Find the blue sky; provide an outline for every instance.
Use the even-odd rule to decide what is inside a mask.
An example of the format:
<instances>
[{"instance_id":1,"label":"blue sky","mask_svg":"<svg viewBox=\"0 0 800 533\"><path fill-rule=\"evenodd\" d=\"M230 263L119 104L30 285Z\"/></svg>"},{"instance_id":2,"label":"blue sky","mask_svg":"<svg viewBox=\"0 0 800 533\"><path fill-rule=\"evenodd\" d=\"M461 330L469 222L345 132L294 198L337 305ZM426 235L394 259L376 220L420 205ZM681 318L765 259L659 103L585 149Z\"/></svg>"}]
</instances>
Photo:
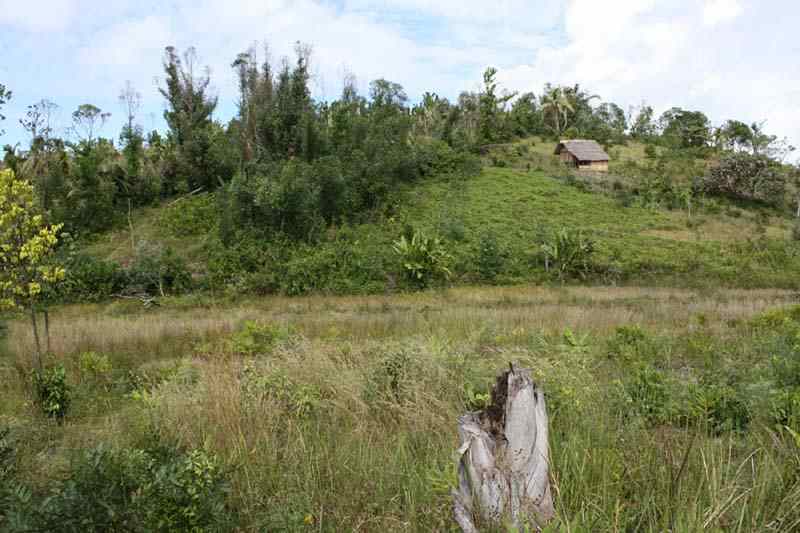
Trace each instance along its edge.
<instances>
[{"instance_id":1,"label":"blue sky","mask_svg":"<svg viewBox=\"0 0 800 533\"><path fill-rule=\"evenodd\" d=\"M123 116L116 97L129 79L145 98L139 121L146 129L162 127L163 102L157 90L163 46L196 47L201 62L211 67L213 84L221 103L216 117L226 121L235 111L236 90L230 64L236 54L256 41L268 41L275 59L290 53L296 40L313 45L314 92L320 98L335 98L347 73L354 74L363 90L371 79L383 77L403 84L412 100L428 89L453 98L463 89L477 90L485 66L496 65L503 88L539 92L545 82L577 84L626 108L646 101L660 111L674 105L705 111L716 125L729 118L766 122L766 129L800 145L800 42L797 31L800 3L793 0L757 1L751 0L574 0L563 2L552 0L280 0L0 0L0 81L14 91L0 143L28 142L18 123L27 105L46 97L59 105L55 128L63 133L72 110L82 103L92 103L113 114L102 135L116 137Z\"/></svg>"}]
</instances>

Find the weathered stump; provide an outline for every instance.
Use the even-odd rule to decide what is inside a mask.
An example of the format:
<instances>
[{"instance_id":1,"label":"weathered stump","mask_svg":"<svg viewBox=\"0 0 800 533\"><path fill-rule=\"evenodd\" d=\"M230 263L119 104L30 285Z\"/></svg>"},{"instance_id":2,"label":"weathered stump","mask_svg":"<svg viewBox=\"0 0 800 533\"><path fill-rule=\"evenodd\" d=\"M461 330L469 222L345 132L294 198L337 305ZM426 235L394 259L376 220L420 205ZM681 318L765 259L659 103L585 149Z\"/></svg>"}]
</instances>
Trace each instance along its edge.
<instances>
[{"instance_id":1,"label":"weathered stump","mask_svg":"<svg viewBox=\"0 0 800 533\"><path fill-rule=\"evenodd\" d=\"M460 458L458 475L459 487L453 490L455 519L465 533L478 532L481 524L495 526L509 524L516 528L526 525L540 528L554 516L554 511L549 476L548 420L543 392L532 382L530 370L518 368L513 362L510 369L499 376L491 394L491 405L482 411L470 412L459 418Z\"/></svg>"}]
</instances>

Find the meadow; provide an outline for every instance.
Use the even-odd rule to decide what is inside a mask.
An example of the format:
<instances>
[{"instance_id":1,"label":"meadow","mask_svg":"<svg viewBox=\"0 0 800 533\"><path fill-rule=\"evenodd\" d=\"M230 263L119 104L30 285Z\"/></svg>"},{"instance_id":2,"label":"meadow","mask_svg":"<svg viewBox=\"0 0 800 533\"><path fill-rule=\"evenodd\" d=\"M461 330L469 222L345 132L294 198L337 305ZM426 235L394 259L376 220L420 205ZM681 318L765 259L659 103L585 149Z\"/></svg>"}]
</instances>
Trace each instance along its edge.
<instances>
[{"instance_id":1,"label":"meadow","mask_svg":"<svg viewBox=\"0 0 800 533\"><path fill-rule=\"evenodd\" d=\"M552 478L557 516L550 531L797 531L800 524L800 313L795 292L777 290L517 286L443 289L415 293L371 296L212 297L201 294L162 299L161 306L145 310L135 299L57 307L50 318L53 358L64 365L71 404L63 419L44 416L30 386L32 338L23 319L9 321L0 363L0 472L7 491L0 491L0 530L24 530L397 531L454 531L449 492L455 482L458 415L485 405L494 376L513 360L531 369L545 390L551 422Z\"/></svg>"}]
</instances>

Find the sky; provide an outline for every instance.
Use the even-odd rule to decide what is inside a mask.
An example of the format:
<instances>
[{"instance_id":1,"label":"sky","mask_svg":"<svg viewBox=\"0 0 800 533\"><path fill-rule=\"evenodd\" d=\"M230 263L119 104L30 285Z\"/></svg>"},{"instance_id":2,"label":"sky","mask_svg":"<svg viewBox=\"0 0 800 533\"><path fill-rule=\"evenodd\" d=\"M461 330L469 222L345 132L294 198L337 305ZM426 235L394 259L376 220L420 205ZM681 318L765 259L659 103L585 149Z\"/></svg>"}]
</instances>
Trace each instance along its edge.
<instances>
[{"instance_id":1,"label":"sky","mask_svg":"<svg viewBox=\"0 0 800 533\"><path fill-rule=\"evenodd\" d=\"M164 102L157 89L162 72L161 62L164 46L195 47L201 64L210 66L213 87L220 100L216 118L225 122L235 113L236 89L231 63L237 54L257 42L268 42L273 60L292 55L296 40L312 45L313 95L322 99L336 98L347 75L352 73L365 93L370 79L385 78L402 84L413 102L428 90L453 99L463 90L478 90L485 67L496 66L502 89L540 94L544 83L576 84L626 109L646 102L659 112L673 106L704 111L716 125L733 118L747 122L766 121L765 129L800 147L800 1L791 0L289 0L0 0L0 81L13 91L13 99L2 111L7 116L0 144L29 143L18 122L28 105L45 98L59 105L55 123L57 133L65 134L72 110L89 102L113 114L101 135L116 138L124 116L116 96L129 80L143 96L143 107L138 120L145 129L163 128Z\"/></svg>"}]
</instances>

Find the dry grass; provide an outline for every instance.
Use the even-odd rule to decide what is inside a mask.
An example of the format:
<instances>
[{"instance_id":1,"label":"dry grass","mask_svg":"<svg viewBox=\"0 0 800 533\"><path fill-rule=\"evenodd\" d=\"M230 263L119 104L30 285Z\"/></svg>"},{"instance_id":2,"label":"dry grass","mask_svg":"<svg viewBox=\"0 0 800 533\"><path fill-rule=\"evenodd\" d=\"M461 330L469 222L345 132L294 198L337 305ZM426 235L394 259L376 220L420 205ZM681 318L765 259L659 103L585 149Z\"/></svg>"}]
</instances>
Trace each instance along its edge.
<instances>
[{"instance_id":1,"label":"dry grass","mask_svg":"<svg viewBox=\"0 0 800 533\"><path fill-rule=\"evenodd\" d=\"M51 333L53 353L67 355L86 351L139 353L144 360L171 354L176 346L204 342L209 338L230 333L246 319L289 323L311 338L338 334L353 340L421 335L443 332L458 338L469 338L488 324L507 329L556 330L567 328L584 331L605 332L619 325L633 322L662 329L671 329L691 315L702 314L721 320L744 318L770 307L794 300L793 292L778 290L719 290L706 294L691 290L633 287L575 287L555 288L521 287L460 288L424 293L384 296L303 297L295 298L271 297L203 308L171 309L168 301L162 308L149 311L128 307L125 314L114 316L115 304L61 309L53 313ZM9 350L20 357L32 353L34 345L28 322L20 320L10 323Z\"/></svg>"},{"instance_id":2,"label":"dry grass","mask_svg":"<svg viewBox=\"0 0 800 533\"><path fill-rule=\"evenodd\" d=\"M53 312L53 347L68 366L76 396L73 416L60 426L43 421L26 401L26 391L9 362L24 367L32 345L26 322L12 322L8 358L0 358L0 370L16 383L0 384L0 393L11 400L0 409L0 423L11 423L29 442L20 463L26 481L44 488L68 471L70 453L105 442L125 447L152 430L164 441L214 452L230 470L231 498L242 530L291 531L452 531L448 493L454 481L455 418L468 408L464 391L487 384L512 358L532 368L545 388L553 415L554 478L561 530L624 531L704 530L757 531L771 523L777 532L797 519L788 471L798 456L788 443L770 431L710 437L700 429L697 444L692 431L668 425L651 429L626 423L612 402L618 382L630 377L607 357L606 341L618 325L640 324L659 342L673 343L664 351L681 373L695 363L683 336L734 347L750 337L735 325L764 310L795 301L793 293L776 290L735 290L701 291L623 287L508 287L500 288L464 288L394 296L271 298L225 301L166 300L162 308L147 311L125 304L66 307ZM108 354L116 371L125 369L165 376L132 398L86 379L76 368L75 355L88 349ZM249 320L290 329L290 333L246 356L232 348L232 336ZM684 449L694 445L681 485L674 486ZM577 341L562 333L572 329Z\"/></svg>"}]
</instances>

